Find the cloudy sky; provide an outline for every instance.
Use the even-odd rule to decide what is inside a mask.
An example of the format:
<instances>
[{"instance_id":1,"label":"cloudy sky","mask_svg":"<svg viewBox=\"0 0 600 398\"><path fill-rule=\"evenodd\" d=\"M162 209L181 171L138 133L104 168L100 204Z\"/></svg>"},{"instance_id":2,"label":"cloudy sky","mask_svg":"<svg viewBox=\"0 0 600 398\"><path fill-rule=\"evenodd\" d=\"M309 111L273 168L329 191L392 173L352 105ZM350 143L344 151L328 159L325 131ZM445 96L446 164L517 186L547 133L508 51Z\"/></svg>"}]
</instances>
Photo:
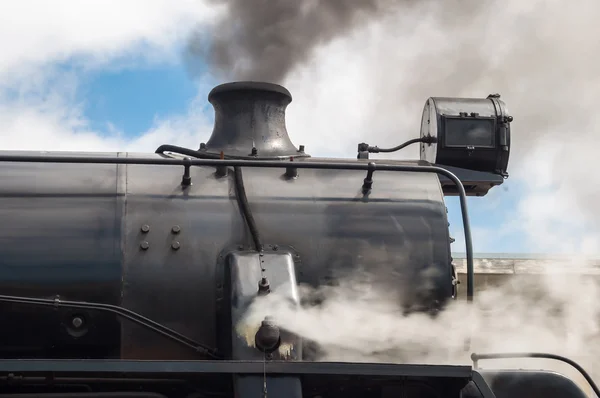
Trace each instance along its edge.
<instances>
[{"instance_id":1,"label":"cloudy sky","mask_svg":"<svg viewBox=\"0 0 600 398\"><path fill-rule=\"evenodd\" d=\"M240 1L196 0L58 0L0 2L0 120L2 149L100 151L153 151L159 144L170 143L195 148L210 135L213 111L205 99L210 89L251 64L243 59L292 59L280 79L295 97L288 110L288 128L295 144L304 144L311 155L355 157L357 143L366 141L372 145L391 146L418 135L421 108L428 96L485 96L499 91L515 119L509 181L486 197L469 199L475 249L479 252L599 252L600 178L592 169L600 142L596 97L600 87L600 45L596 36L600 2L583 0L565 9L558 1L511 0L478 2L448 0L419 2L382 0L379 11L341 12L314 0L299 1L299 10L277 10L258 20L238 14ZM189 49L213 43L233 49L226 59L205 58L200 52ZM450 201L451 228L457 238L454 251L463 251L458 208L454 199ZM394 157L417 157L416 146ZM346 1L344 7L357 7L358 1ZM254 53L249 55L244 46L252 45ZM256 0L256 10L265 2Z\"/></svg>"}]
</instances>

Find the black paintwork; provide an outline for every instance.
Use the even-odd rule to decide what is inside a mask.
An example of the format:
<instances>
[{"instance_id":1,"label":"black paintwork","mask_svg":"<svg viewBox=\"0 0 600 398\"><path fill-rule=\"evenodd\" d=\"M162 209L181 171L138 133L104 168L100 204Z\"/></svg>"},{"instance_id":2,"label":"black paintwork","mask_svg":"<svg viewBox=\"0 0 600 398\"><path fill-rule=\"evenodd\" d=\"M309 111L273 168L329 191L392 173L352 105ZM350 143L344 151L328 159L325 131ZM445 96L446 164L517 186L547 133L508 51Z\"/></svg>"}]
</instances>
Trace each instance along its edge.
<instances>
[{"instance_id":1,"label":"black paintwork","mask_svg":"<svg viewBox=\"0 0 600 398\"><path fill-rule=\"evenodd\" d=\"M292 362L232 361L167 361L29 360L0 360L0 385L19 386L44 383L44 379L39 379L39 375L53 374L54 383L59 383L64 387L77 382L100 387L107 391L106 380L113 379L112 386L119 391L146 390L161 392L170 397L188 396L195 387L205 391L233 396L229 380L232 375L244 375L245 380L256 381L247 385L243 396L261 396L263 375L273 382L267 384L267 389L272 396L288 393L292 396L309 397L319 395L324 398L353 396L382 397L405 396L409 398L426 396L453 397L473 398L536 397L563 397L582 398L586 396L572 381L557 373L544 371L474 370L468 366L381 364L369 363ZM287 388L279 390L278 385L295 379L303 381L295 391ZM437 391L437 395L428 395L432 388ZM184 388L181 384L181 380L187 380ZM1 375L11 374L10 379Z\"/></svg>"},{"instance_id":2,"label":"black paintwork","mask_svg":"<svg viewBox=\"0 0 600 398\"><path fill-rule=\"evenodd\" d=\"M249 374L260 375L264 374L293 375L310 374L336 376L370 376L395 377L470 378L472 370L471 366L457 365L430 365L371 363L319 362L269 361L265 363L261 361L232 361L226 360L212 361L182 360L168 361L106 360L28 360L30 361L0 359L0 374L11 372L15 374L32 375L51 372L58 376L65 376L70 375L75 377L120 375L130 377L154 376L175 377L197 374Z\"/></svg>"},{"instance_id":3,"label":"black paintwork","mask_svg":"<svg viewBox=\"0 0 600 398\"><path fill-rule=\"evenodd\" d=\"M573 381L562 375L557 373L545 371L521 370L478 370L489 385L497 398L560 398L564 397L575 398L586 398L587 396Z\"/></svg>"},{"instance_id":4,"label":"black paintwork","mask_svg":"<svg viewBox=\"0 0 600 398\"><path fill-rule=\"evenodd\" d=\"M55 382L61 382L65 376L76 377L81 381L91 378L135 378L173 380L188 380L188 386L196 386L201 391L232 398L234 391L229 380L233 378L243 378L237 385L245 389L237 390L243 397L262 397L264 374L267 378L267 396L313 397L320 396L324 398L351 397L373 397L382 398L404 396L408 398L427 397L458 397L462 388L466 386L473 373L469 366L402 365L397 364L305 362L219 361L62 361L12 361L0 360L0 375L9 372L25 379L52 371ZM161 391L160 386L149 381L136 383L132 386L147 386L142 390ZM121 391L128 391L125 383L117 384ZM297 380L295 389L290 388L293 380ZM476 384L484 389L483 380ZM483 397L493 398L492 394ZM172 397L187 395L168 395Z\"/></svg>"},{"instance_id":5,"label":"black paintwork","mask_svg":"<svg viewBox=\"0 0 600 398\"><path fill-rule=\"evenodd\" d=\"M193 185L182 191L180 168L149 165L88 165L75 168L66 164L8 164L0 173L1 218L7 220L0 230L0 236L13 244L0 246L0 286L4 293L14 295L51 296L58 294L64 299L116 303L209 345L215 341L216 264L223 248L250 243L233 192L232 176L217 178L212 167L194 167L191 171ZM377 172L376 185L365 202L358 183L364 178L361 171L321 170L300 170L298 179L282 179L283 169L248 169L244 173L247 196L264 243L292 246L300 254L302 265L297 274L298 283L319 284L326 279L361 268L375 275L382 288L391 289L410 306L418 296L421 303L442 302L451 295L448 229L442 193L437 178L431 174ZM122 322L121 356L128 358L193 358L194 353L170 344L138 326ZM2 313L6 324L20 324L19 328L5 329L4 350L24 342L21 328L58 329L58 319L23 318L23 309ZM101 338L90 333L76 341L109 342L116 348L119 332L102 323L93 326L104 331ZM429 267L437 269L439 274L430 276L435 290L422 290ZM33 230L45 232L33 242L15 239L15 235L27 236ZM28 335L27 343L34 345L41 337ZM103 346L102 356L115 356ZM175 225L181 229L176 235L171 231ZM178 251L170 246L178 241ZM149 232L141 230L147 224Z\"/></svg>"},{"instance_id":6,"label":"black paintwork","mask_svg":"<svg viewBox=\"0 0 600 398\"><path fill-rule=\"evenodd\" d=\"M435 142L420 143L420 158L430 163L493 174L503 177L508 177L507 170L510 151L511 133L510 124L513 120L499 95L491 95L486 98L455 98L433 97L428 99L423 110L421 125L421 138L434 138Z\"/></svg>"},{"instance_id":7,"label":"black paintwork","mask_svg":"<svg viewBox=\"0 0 600 398\"><path fill-rule=\"evenodd\" d=\"M500 185L504 182L504 178L498 174L476 171L449 166L437 165L437 166L445 169L456 175L462 181L467 196L485 196L490 189ZM441 175L439 177L444 196L458 196L459 194L455 184L445 176Z\"/></svg>"},{"instance_id":8,"label":"black paintwork","mask_svg":"<svg viewBox=\"0 0 600 398\"><path fill-rule=\"evenodd\" d=\"M0 152L0 295L46 297L43 307L27 300L4 300L0 306L0 356L19 360L0 360L0 387L26 393L37 383L47 393L49 380L38 376L52 374L54 390L63 393L81 388L96 392L152 391L170 397L209 393L246 398L263 396L265 384L273 396L316 397L468 396L493 397L528 393L524 384L532 374L509 372L486 383L485 375L466 367L376 364L339 364L307 362L301 337L281 331L278 350L265 354L236 326L262 283L270 289L285 289L293 303L300 304L296 284L322 285L358 273L368 273L373 287L395 294L398 302L413 310L440 309L453 294L452 270L444 195L460 193L469 267L468 298L472 298L472 251L463 181L469 194L482 195L502 181L494 175L499 170L470 170L438 151L446 170L422 161L378 164L362 160L312 159L290 141L285 128L285 109L292 98L282 87L249 81L215 88L209 98L217 113L212 138L197 151L185 150L185 156L247 160L227 161L172 158L163 154L81 154ZM52 300L97 302L109 309L121 306L134 318L141 315L171 330L171 340L182 336L218 349L218 354L240 361L203 361L204 350L195 351L151 331L146 324L117 320L115 312L95 311L93 305L49 306ZM554 374L535 372L534 385L550 384L570 397L579 397L580 389ZM234 184L232 167L245 167L243 178L248 207L239 198L240 183ZM22 358L78 358L74 361L26 360ZM86 357L118 359L113 361L85 361ZM287 158L288 164L260 161ZM249 267L259 261L264 269ZM293 349L281 351L285 343Z\"/></svg>"},{"instance_id":9,"label":"black paintwork","mask_svg":"<svg viewBox=\"0 0 600 398\"><path fill-rule=\"evenodd\" d=\"M49 298L59 295L75 300L97 301L109 304L120 304L122 269L122 198L118 195L121 166L109 165L68 165L20 164L13 167L5 165L0 172L0 287L1 293ZM120 343L119 324L113 317L104 314L57 311L0 303L0 338L3 356L17 357L40 356L78 357L82 353L98 356L118 356ZM69 334L70 320L75 315L83 315L92 326L86 336L75 338Z\"/></svg>"}]
</instances>

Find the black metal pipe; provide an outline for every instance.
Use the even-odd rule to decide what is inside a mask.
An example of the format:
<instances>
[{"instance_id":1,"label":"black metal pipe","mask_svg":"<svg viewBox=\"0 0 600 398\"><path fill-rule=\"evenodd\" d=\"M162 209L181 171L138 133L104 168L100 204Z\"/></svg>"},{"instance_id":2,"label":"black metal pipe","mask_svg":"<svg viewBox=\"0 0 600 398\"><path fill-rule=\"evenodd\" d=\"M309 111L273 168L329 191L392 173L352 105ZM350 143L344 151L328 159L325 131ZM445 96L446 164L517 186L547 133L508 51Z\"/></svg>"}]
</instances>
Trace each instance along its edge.
<instances>
[{"instance_id":1,"label":"black metal pipe","mask_svg":"<svg viewBox=\"0 0 600 398\"><path fill-rule=\"evenodd\" d=\"M591 377L583 368L583 367L573 360L556 354L531 352L526 352L522 353L498 353L480 354L472 353L471 358L474 363L474 368L478 367L477 361L484 359L506 359L529 358L536 358L557 360L568 364L580 372L592 388L596 396L600 398L600 390Z\"/></svg>"},{"instance_id":2,"label":"black metal pipe","mask_svg":"<svg viewBox=\"0 0 600 398\"><path fill-rule=\"evenodd\" d=\"M158 154L164 155L164 152L172 152L187 156L195 157L199 157L199 155L205 155L206 158L211 158L218 159L221 157L216 154L209 154L195 150L179 146L167 144L163 144L158 147L154 152Z\"/></svg>"},{"instance_id":3,"label":"black metal pipe","mask_svg":"<svg viewBox=\"0 0 600 398\"><path fill-rule=\"evenodd\" d=\"M172 340L191 348L200 353L215 359L219 359L216 350L199 343L163 325L132 311L119 306L101 303L94 303L56 299L45 299L41 298L0 295L0 302L7 302L26 305L45 306L59 308L88 309L105 312L113 313L144 327Z\"/></svg>"},{"instance_id":4,"label":"black metal pipe","mask_svg":"<svg viewBox=\"0 0 600 398\"><path fill-rule=\"evenodd\" d=\"M371 153L389 153L398 151L406 147L415 143L426 143L431 144L437 142L437 138L432 136L425 136L423 137L411 139L401 144L394 147L388 148L380 148L377 146L369 146L368 144L364 143L359 144L358 149L359 152L364 151Z\"/></svg>"},{"instance_id":5,"label":"black metal pipe","mask_svg":"<svg viewBox=\"0 0 600 398\"><path fill-rule=\"evenodd\" d=\"M238 203L250 232L256 252L262 252L263 249L258 228L249 205L244 185L242 171L240 167L234 167L234 178Z\"/></svg>"},{"instance_id":6,"label":"black metal pipe","mask_svg":"<svg viewBox=\"0 0 600 398\"><path fill-rule=\"evenodd\" d=\"M390 148L380 148L377 146L369 146L368 151L371 153L389 153L398 151L406 147L415 143L419 143L423 141L422 138L417 138L406 141L405 143L404 143L394 147Z\"/></svg>"},{"instance_id":7,"label":"black metal pipe","mask_svg":"<svg viewBox=\"0 0 600 398\"><path fill-rule=\"evenodd\" d=\"M165 156L165 152L170 152L182 155L196 157L194 158L213 159L221 159L221 155L207 152L204 150L195 150L183 147L167 144L163 144L156 149L155 153ZM290 156L260 156L256 155L240 156L235 156L223 154L223 159L250 160L275 160L279 159L284 160L289 160ZM303 152L303 150L298 152L292 157L297 158L310 158L311 156Z\"/></svg>"},{"instance_id":8,"label":"black metal pipe","mask_svg":"<svg viewBox=\"0 0 600 398\"><path fill-rule=\"evenodd\" d=\"M10 162L59 163L110 164L135 164L183 166L189 164L195 166L206 166L253 167L276 168L289 166L290 161L278 160L250 160L228 159L196 159L186 160L182 159L118 157L107 157L103 158L88 156L59 156L37 155L0 155L0 162ZM424 173L435 173L449 178L456 186L459 194L465 238L467 265L467 300L471 302L473 298L474 274L472 240L467 207L466 194L463 184L457 176L451 172L438 166L375 164L359 163L300 161L295 161L294 168L303 169L362 170L367 171L375 167L380 171L419 172Z\"/></svg>"}]
</instances>

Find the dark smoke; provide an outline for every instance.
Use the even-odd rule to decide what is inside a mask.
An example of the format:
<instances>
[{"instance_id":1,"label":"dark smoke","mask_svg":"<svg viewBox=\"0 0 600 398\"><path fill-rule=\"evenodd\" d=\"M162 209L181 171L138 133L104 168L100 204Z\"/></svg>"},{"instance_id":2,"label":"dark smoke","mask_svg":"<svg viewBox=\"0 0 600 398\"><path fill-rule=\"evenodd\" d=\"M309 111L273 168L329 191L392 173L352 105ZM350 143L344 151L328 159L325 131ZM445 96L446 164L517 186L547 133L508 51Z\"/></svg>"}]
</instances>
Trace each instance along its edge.
<instances>
[{"instance_id":1,"label":"dark smoke","mask_svg":"<svg viewBox=\"0 0 600 398\"><path fill-rule=\"evenodd\" d=\"M189 63L198 57L209 63L212 73L225 79L246 80L258 80L282 83L290 71L308 61L317 47L328 43L354 29L364 26L375 19L384 16L397 6L412 7L416 2L412 0L209 0L212 4L226 7L225 16L214 24L209 38L204 38L199 34L195 34L187 45L187 56Z\"/></svg>"}]
</instances>

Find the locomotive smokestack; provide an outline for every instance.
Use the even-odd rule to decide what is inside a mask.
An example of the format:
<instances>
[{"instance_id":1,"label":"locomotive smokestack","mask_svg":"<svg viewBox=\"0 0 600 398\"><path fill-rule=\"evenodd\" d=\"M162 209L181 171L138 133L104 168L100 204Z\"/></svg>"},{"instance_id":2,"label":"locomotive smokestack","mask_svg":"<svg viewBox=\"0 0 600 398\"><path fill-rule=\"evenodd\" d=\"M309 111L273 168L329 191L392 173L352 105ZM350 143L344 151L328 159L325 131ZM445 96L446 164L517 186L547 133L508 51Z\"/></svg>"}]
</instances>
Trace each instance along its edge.
<instances>
[{"instance_id":1,"label":"locomotive smokestack","mask_svg":"<svg viewBox=\"0 0 600 398\"><path fill-rule=\"evenodd\" d=\"M206 144L201 144L200 150L218 156L222 151L226 156L235 157L270 158L297 156L307 156L303 151L299 151L293 144L288 135L285 122L285 112L287 105L293 100L290 92L282 86L270 83L245 81L222 84L215 87L208 95L209 102L213 105L215 112L215 120L212 135Z\"/></svg>"}]
</instances>

